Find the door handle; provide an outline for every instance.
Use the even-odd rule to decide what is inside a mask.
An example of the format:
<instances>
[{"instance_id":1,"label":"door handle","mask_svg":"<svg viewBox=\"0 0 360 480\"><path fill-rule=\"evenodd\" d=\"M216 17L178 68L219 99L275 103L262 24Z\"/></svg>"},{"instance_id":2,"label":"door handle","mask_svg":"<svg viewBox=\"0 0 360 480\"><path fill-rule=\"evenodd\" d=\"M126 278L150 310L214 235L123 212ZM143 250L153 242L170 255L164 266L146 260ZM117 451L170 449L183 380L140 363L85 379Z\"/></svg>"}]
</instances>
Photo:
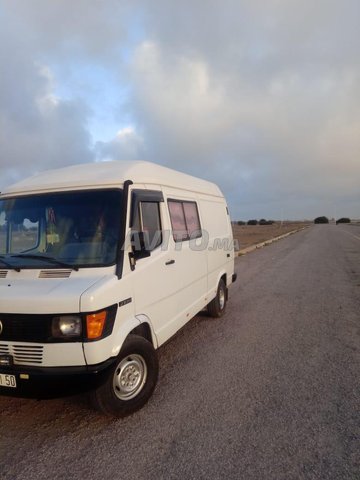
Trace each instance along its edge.
<instances>
[{"instance_id":1,"label":"door handle","mask_svg":"<svg viewBox=\"0 0 360 480\"><path fill-rule=\"evenodd\" d=\"M173 259L168 261L164 264L167 265L171 265L175 263L175 259L174 261Z\"/></svg>"}]
</instances>

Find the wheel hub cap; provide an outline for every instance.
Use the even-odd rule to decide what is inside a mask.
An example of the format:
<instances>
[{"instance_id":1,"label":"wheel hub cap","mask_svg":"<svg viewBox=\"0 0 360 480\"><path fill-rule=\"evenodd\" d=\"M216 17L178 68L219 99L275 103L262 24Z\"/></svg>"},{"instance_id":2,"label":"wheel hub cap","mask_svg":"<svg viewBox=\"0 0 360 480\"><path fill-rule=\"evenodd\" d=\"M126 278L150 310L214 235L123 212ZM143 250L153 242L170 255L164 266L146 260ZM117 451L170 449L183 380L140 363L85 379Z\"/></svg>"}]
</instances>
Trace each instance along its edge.
<instances>
[{"instance_id":1,"label":"wheel hub cap","mask_svg":"<svg viewBox=\"0 0 360 480\"><path fill-rule=\"evenodd\" d=\"M147 378L147 369L145 361L141 355L133 354L124 358L119 364L114 372L113 385L115 395L122 400L130 400L140 393L144 386Z\"/></svg>"}]
</instances>

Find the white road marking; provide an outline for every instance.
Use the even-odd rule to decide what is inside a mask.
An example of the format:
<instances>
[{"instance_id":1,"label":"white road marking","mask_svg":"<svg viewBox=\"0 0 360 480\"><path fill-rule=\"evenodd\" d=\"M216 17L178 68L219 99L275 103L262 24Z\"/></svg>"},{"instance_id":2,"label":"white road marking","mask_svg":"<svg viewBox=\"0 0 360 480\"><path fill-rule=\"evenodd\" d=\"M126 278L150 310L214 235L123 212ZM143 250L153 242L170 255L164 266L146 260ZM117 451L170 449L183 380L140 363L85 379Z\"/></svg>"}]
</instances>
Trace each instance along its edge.
<instances>
[{"instance_id":1,"label":"white road marking","mask_svg":"<svg viewBox=\"0 0 360 480\"><path fill-rule=\"evenodd\" d=\"M347 230L342 229L340 230L355 238L360 241L360 236L355 235L347 231Z\"/></svg>"}]
</instances>

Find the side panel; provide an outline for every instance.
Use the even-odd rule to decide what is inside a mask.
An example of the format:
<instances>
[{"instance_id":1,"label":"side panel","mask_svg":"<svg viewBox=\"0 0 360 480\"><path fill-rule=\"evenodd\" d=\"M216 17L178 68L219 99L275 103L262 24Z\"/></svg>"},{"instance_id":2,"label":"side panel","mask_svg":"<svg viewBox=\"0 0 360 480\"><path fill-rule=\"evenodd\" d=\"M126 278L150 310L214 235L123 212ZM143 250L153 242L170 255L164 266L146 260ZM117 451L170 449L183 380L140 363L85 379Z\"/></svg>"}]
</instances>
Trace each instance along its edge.
<instances>
[{"instance_id":1,"label":"side panel","mask_svg":"<svg viewBox=\"0 0 360 480\"><path fill-rule=\"evenodd\" d=\"M172 271L173 276L177 282L177 310L176 314L168 324L159 326L157 334L160 344L165 341L177 331L195 315L206 305L206 293L208 288L207 273L207 253L205 248L196 248L195 243L202 245L202 239L200 238L193 241L187 240L180 242L175 242L172 234L171 227L168 204L168 200L171 199L196 202L199 213L201 225L202 227L202 221L198 198L197 194L176 189L163 188L166 207L166 213L168 217L169 232L168 250L169 256L175 263L169 267Z\"/></svg>"},{"instance_id":2,"label":"side panel","mask_svg":"<svg viewBox=\"0 0 360 480\"><path fill-rule=\"evenodd\" d=\"M227 282L228 287L231 283L234 270L234 259L233 240L230 219L227 210L225 199L217 199L207 198L202 194L200 202L201 213L208 238L207 254L208 276L208 293L210 300L215 296L219 280L222 275L226 274Z\"/></svg>"},{"instance_id":3,"label":"side panel","mask_svg":"<svg viewBox=\"0 0 360 480\"><path fill-rule=\"evenodd\" d=\"M136 261L135 270L129 273L133 287L135 302L135 315L145 315L150 321L159 346L167 340L199 311L206 305L207 279L207 255L205 250L195 251L191 248L189 241L175 243L172 235L168 204L168 198L198 202L197 195L190 192L178 189L162 188L164 202L160 203L160 208L163 237L163 244L152 252L150 256ZM154 185L150 186L154 191Z\"/></svg>"}]
</instances>

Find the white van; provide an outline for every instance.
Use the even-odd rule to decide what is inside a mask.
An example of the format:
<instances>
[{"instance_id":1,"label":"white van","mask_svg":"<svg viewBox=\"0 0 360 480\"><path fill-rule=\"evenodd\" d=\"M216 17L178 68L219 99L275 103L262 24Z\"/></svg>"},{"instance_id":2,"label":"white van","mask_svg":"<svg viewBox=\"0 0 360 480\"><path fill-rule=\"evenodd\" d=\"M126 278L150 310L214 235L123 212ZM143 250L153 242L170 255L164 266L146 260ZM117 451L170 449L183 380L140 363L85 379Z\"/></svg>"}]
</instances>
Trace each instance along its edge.
<instances>
[{"instance_id":1,"label":"white van","mask_svg":"<svg viewBox=\"0 0 360 480\"><path fill-rule=\"evenodd\" d=\"M206 306L211 316L220 317L224 313L230 284L235 281L232 231L227 205L218 187L211 183L149 162L105 162L75 166L44 172L7 188L0 196L0 394L38 397L59 395L82 387L90 392L94 405L107 414L124 416L143 406L154 390L158 375L157 349Z\"/></svg>"}]
</instances>

